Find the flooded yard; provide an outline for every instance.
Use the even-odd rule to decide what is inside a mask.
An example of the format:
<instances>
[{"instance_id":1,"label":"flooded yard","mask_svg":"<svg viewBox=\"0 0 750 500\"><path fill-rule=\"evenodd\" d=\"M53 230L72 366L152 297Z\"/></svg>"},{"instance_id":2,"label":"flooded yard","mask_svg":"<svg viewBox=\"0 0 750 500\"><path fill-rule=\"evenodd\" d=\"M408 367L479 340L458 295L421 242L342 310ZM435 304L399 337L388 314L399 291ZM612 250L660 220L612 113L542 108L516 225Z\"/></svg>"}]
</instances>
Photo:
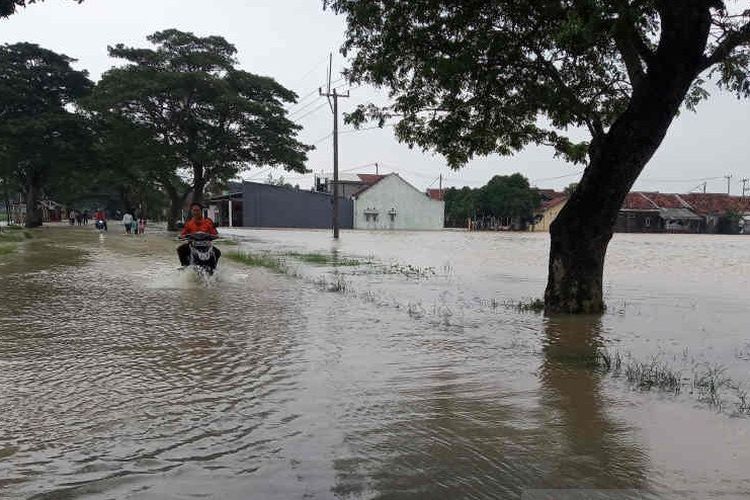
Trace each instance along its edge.
<instances>
[{"instance_id":1,"label":"flooded yard","mask_svg":"<svg viewBox=\"0 0 750 500\"><path fill-rule=\"evenodd\" d=\"M683 235L615 235L604 275L608 310L603 316L546 318L530 306L544 294L549 240L547 234L439 232L385 233L344 231L337 243L324 231L227 230L219 273L208 280L177 268L174 242L165 232L136 237L84 228L45 227L0 257L0 498L426 498L531 498L534 489L606 489L610 498L747 498L750 490L750 346L748 300L750 285L750 237ZM242 263L228 257L235 252L254 257Z\"/></svg>"}]
</instances>

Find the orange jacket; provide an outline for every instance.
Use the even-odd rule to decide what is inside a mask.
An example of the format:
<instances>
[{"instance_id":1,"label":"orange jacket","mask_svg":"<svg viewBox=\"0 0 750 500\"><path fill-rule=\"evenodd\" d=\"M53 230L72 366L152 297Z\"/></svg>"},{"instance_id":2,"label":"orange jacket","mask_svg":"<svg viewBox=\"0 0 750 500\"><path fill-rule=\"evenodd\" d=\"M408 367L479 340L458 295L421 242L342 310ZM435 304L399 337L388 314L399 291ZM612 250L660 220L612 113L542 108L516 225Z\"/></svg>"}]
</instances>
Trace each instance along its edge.
<instances>
[{"instance_id":1,"label":"orange jacket","mask_svg":"<svg viewBox=\"0 0 750 500\"><path fill-rule=\"evenodd\" d=\"M199 220L192 218L185 222L181 235L183 237L189 234L198 232L202 232L214 235L218 235L217 231L212 220L208 218L204 217Z\"/></svg>"}]
</instances>

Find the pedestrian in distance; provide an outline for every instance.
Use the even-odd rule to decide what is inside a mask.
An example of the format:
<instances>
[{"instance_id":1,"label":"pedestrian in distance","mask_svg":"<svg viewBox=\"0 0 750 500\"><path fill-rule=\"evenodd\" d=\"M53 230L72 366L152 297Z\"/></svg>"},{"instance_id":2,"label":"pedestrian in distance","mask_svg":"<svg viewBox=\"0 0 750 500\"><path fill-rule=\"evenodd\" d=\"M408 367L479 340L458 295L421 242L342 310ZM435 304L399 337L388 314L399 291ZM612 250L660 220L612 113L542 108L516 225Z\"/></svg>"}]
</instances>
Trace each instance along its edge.
<instances>
[{"instance_id":1,"label":"pedestrian in distance","mask_svg":"<svg viewBox=\"0 0 750 500\"><path fill-rule=\"evenodd\" d=\"M124 227L126 234L131 234L132 227L133 217L129 212L125 212L125 213L122 218L122 223Z\"/></svg>"}]
</instances>

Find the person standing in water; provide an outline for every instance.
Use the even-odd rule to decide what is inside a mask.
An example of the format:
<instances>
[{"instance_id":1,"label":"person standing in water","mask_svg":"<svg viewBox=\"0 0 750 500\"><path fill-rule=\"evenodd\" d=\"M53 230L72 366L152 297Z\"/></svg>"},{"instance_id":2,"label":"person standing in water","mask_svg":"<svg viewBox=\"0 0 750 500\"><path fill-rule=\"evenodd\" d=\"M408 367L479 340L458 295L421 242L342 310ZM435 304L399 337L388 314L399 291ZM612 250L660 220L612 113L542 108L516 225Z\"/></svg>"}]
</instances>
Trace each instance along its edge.
<instances>
[{"instance_id":1,"label":"person standing in water","mask_svg":"<svg viewBox=\"0 0 750 500\"><path fill-rule=\"evenodd\" d=\"M131 234L132 224L133 220L133 216L128 212L126 211L122 218L122 223L125 229L126 234Z\"/></svg>"}]
</instances>

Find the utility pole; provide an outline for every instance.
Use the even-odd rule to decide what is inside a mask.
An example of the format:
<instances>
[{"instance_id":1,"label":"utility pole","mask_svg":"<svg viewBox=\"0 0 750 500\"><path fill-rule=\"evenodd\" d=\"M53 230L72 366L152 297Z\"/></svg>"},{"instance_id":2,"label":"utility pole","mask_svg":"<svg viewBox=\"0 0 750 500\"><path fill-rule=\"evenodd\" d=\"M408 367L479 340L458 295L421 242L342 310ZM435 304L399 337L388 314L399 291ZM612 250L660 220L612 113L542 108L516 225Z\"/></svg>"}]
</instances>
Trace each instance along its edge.
<instances>
[{"instance_id":1,"label":"utility pole","mask_svg":"<svg viewBox=\"0 0 750 500\"><path fill-rule=\"evenodd\" d=\"M742 184L742 197L744 198L748 189L747 186L747 184L750 180L750 179L746 178L742 178L741 180Z\"/></svg>"},{"instance_id":2,"label":"utility pole","mask_svg":"<svg viewBox=\"0 0 750 500\"><path fill-rule=\"evenodd\" d=\"M703 194L706 194L707 190L707 182L704 182L703 185Z\"/></svg>"},{"instance_id":3,"label":"utility pole","mask_svg":"<svg viewBox=\"0 0 750 500\"><path fill-rule=\"evenodd\" d=\"M441 194L442 196L442 177L443 179L442 172L439 177L439 191Z\"/></svg>"},{"instance_id":4,"label":"utility pole","mask_svg":"<svg viewBox=\"0 0 750 500\"><path fill-rule=\"evenodd\" d=\"M376 175L379 175L379 167L378 162L375 162Z\"/></svg>"},{"instance_id":5,"label":"utility pole","mask_svg":"<svg viewBox=\"0 0 750 500\"><path fill-rule=\"evenodd\" d=\"M730 195L730 190L732 174L728 174L723 177L726 179L727 179L727 194Z\"/></svg>"},{"instance_id":6,"label":"utility pole","mask_svg":"<svg viewBox=\"0 0 750 500\"><path fill-rule=\"evenodd\" d=\"M333 167L334 171L333 188L333 213L332 220L334 240L339 238L339 213L338 184L338 98L349 98L349 92L342 94L337 93L336 89L331 89L331 79L332 53L329 61L328 83L327 92L323 93L322 88L319 88L319 94L328 98L330 105L332 97L333 99L331 108L333 113Z\"/></svg>"}]
</instances>

